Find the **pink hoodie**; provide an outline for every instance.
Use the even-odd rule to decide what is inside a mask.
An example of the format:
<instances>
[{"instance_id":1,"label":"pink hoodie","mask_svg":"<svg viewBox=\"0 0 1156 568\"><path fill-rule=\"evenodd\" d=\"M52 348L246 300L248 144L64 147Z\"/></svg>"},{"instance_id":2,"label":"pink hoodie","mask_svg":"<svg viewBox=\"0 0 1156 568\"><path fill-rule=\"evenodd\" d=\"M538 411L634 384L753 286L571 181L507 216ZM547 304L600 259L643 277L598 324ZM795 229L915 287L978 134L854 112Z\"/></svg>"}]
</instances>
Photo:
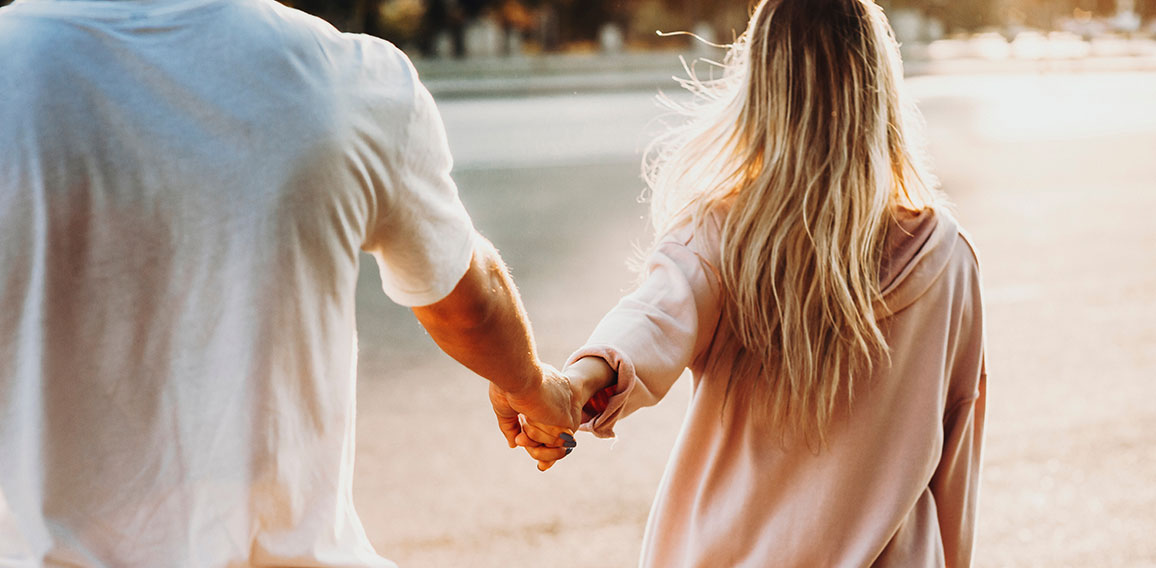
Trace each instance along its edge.
<instances>
[{"instance_id":1,"label":"pink hoodie","mask_svg":"<svg viewBox=\"0 0 1156 568\"><path fill-rule=\"evenodd\" d=\"M728 326L720 323L721 290L718 275L718 223L694 233L672 235L651 255L647 279L602 319L585 347L572 354L570 362L589 355L603 357L618 373L617 389L606 410L582 426L600 437L612 437L615 422L640 408L657 403L688 366L692 370L693 392L686 420L673 451L648 520L641 561L643 567L828 566L970 566L974 541L985 404L984 340L979 270L974 250L954 219L943 210L929 210L892 227L882 277L887 316L880 323L891 350L891 361L878 364L871 378L857 381L852 406L840 409L829 430L827 446L816 452L797 439L787 444L739 398L723 404L735 357Z\"/></svg>"}]
</instances>

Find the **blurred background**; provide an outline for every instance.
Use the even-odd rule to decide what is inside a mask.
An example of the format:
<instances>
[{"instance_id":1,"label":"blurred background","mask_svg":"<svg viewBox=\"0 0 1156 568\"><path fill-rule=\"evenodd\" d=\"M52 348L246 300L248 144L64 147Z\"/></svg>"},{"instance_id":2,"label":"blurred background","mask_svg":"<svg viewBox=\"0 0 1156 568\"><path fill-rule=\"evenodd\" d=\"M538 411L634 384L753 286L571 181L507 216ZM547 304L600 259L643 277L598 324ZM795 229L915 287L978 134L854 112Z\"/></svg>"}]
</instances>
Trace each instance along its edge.
<instances>
[{"instance_id":1,"label":"blurred background","mask_svg":"<svg viewBox=\"0 0 1156 568\"><path fill-rule=\"evenodd\" d=\"M926 135L935 171L979 249L986 289L989 385L988 423L976 566L1156 567L1156 185L1156 0L895 0L883 3L903 47L909 87L926 118ZM715 43L727 43L746 27L747 1L643 0L295 0L286 3L318 15L342 29L381 35L407 50L440 105L456 160L455 179L479 229L501 249L523 292L544 359L559 365L633 282L627 262L650 239L640 176L641 151L665 120L654 96L661 90L677 97L681 60L721 60L724 51L682 36L660 37L655 31L689 31ZM372 262L365 258L359 287L360 377L355 502L378 551L408 567L630 567L636 563L646 516L690 395L684 379L661 404L627 419L614 443L581 434L577 451L543 475L523 453L505 448L486 401L486 383L441 354L408 312L387 302Z\"/></svg>"},{"instance_id":2,"label":"blurred background","mask_svg":"<svg viewBox=\"0 0 1156 568\"><path fill-rule=\"evenodd\" d=\"M350 31L362 31L383 37L423 57L455 57L595 51L613 52L670 46L655 37L654 30L691 30L704 37L728 39L745 27L748 7L745 2L704 2L697 0L291 0L286 3L321 16ZM902 40L924 42L979 32L993 32L1012 40L1028 32L1062 32L1088 41L1114 33L1156 32L1156 27L1144 28L1145 20L1156 16L1156 0L890 0L882 2Z\"/></svg>"},{"instance_id":3,"label":"blurred background","mask_svg":"<svg viewBox=\"0 0 1156 568\"><path fill-rule=\"evenodd\" d=\"M935 172L980 251L986 293L990 404L976 566L1156 567L1156 226L1156 0L896 0L883 3L903 46L909 88L920 104ZM640 176L641 152L665 120L654 98L659 90L679 97L674 77L684 75L679 58L720 60L725 52L684 36L661 37L654 32L684 30L723 44L745 29L748 3L681 0L300 0L289 2L343 28L387 37L409 53L441 107L456 160L455 178L479 229L499 246L522 289L544 358L559 365L633 282L627 262L649 237ZM690 395L686 379L660 404L625 421L614 443L580 435L578 451L544 475L523 454L505 448L486 402L486 384L442 355L408 313L383 297L372 262L365 262L359 290L360 385L355 499L370 536L380 552L408 567L624 567L635 566L646 516Z\"/></svg>"}]
</instances>

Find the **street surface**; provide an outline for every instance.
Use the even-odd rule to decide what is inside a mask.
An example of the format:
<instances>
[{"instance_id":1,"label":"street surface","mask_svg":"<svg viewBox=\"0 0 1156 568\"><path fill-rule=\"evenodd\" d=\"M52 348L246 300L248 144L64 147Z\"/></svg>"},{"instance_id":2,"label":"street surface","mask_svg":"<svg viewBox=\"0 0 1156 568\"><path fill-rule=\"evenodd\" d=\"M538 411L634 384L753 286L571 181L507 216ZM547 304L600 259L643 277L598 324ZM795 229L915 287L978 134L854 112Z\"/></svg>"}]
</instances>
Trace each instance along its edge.
<instances>
[{"instance_id":1,"label":"street surface","mask_svg":"<svg viewBox=\"0 0 1156 568\"><path fill-rule=\"evenodd\" d=\"M925 115L935 170L980 251L986 293L989 384L988 426L976 566L1156 567L1156 255L1156 73L1067 73L1044 70L1029 74L922 76L908 81ZM375 265L365 256L358 294L361 356L355 501L372 541L383 555L412 567L627 567L635 565L646 515L689 397L689 381L682 381L661 405L627 419L613 444L581 433L576 452L543 475L525 455L506 448L488 407L485 383L440 353L406 310L392 306L379 290ZM521 288L545 359L560 364L633 281L627 262L648 237L638 160L660 112L649 93L609 94L446 100L441 106L457 162L456 180L479 229L500 248Z\"/></svg>"}]
</instances>

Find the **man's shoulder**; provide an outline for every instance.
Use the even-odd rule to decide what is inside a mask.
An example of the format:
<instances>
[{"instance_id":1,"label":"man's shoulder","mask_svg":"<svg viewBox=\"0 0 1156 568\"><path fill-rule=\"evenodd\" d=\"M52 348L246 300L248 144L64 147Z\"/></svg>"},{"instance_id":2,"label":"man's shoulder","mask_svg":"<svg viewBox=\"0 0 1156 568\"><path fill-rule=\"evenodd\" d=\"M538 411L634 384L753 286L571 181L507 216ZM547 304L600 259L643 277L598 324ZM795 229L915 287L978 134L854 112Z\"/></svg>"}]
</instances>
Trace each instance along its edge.
<instances>
[{"instance_id":1,"label":"man's shoulder","mask_svg":"<svg viewBox=\"0 0 1156 568\"><path fill-rule=\"evenodd\" d=\"M282 31L285 48L299 56L301 63L324 66L337 87L358 98L368 98L371 106L381 103L383 97L411 105L418 78L416 70L405 53L387 40L366 34L342 32L324 20L292 8L283 6L271 0L256 0L276 5L274 15Z\"/></svg>"},{"instance_id":2,"label":"man's shoulder","mask_svg":"<svg viewBox=\"0 0 1156 568\"><path fill-rule=\"evenodd\" d=\"M331 65L361 74L408 75L413 74L413 68L407 56L393 44L381 38L365 34L342 32L325 20L271 0L252 0L254 6L263 12L265 17L273 21L272 25L280 31L287 48L299 52L309 52L322 57Z\"/></svg>"}]
</instances>

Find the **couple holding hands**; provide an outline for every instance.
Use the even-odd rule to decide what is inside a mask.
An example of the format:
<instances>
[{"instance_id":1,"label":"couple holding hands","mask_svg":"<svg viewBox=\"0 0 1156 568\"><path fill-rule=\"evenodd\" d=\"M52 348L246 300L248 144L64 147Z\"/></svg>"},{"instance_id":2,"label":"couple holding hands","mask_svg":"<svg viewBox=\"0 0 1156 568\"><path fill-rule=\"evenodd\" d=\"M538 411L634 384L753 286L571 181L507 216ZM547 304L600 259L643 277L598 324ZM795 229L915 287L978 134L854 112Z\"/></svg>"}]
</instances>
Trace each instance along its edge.
<instances>
[{"instance_id":1,"label":"couple holding hands","mask_svg":"<svg viewBox=\"0 0 1156 568\"><path fill-rule=\"evenodd\" d=\"M645 167L655 234L638 286L612 309L560 371L540 363L518 295L496 251L474 232L449 173L452 162L437 108L403 53L379 39L347 34L271 0L20 0L0 10L0 346L0 566L394 566L373 550L352 505L356 343L354 294L360 249L377 257L386 294L413 311L442 349L493 383L490 397L503 434L547 469L573 451L578 428L610 438L618 421L662 399L686 369L692 370L692 399L649 517L641 563L650 566L969 566L972 561L986 400L983 316L978 259L920 158L917 114L905 95L899 49L882 10L870 0L761 0L713 80L686 79L694 101L670 106L687 118L654 142Z\"/></svg>"}]
</instances>

